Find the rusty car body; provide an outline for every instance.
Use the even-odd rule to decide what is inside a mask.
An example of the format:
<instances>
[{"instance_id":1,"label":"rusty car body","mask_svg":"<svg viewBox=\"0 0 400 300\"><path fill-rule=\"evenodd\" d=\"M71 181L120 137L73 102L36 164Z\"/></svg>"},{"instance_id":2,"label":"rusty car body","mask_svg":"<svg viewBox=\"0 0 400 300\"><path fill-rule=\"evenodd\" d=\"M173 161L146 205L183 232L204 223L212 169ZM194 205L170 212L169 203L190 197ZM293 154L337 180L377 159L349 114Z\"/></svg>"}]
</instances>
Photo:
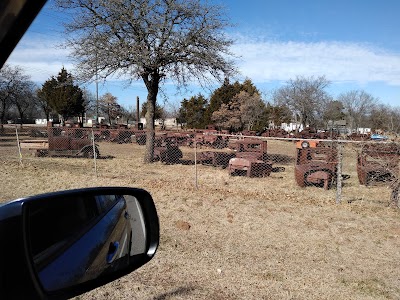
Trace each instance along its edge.
<instances>
[{"instance_id":1,"label":"rusty car body","mask_svg":"<svg viewBox=\"0 0 400 300\"><path fill-rule=\"evenodd\" d=\"M236 151L235 158L230 159L228 169L230 175L245 175L249 177L262 177L269 176L272 170L272 162L268 160L267 153L267 141L251 138L246 138L238 140L230 141L230 146Z\"/></svg>"},{"instance_id":2,"label":"rusty car body","mask_svg":"<svg viewBox=\"0 0 400 300\"><path fill-rule=\"evenodd\" d=\"M326 190L331 188L333 183L336 179L337 173L337 150L335 146L331 144L323 144L325 143L309 140L297 141L296 144L295 177L296 182L300 187L313 186L323 187Z\"/></svg>"},{"instance_id":3,"label":"rusty car body","mask_svg":"<svg viewBox=\"0 0 400 300\"><path fill-rule=\"evenodd\" d=\"M143 130L136 130L138 131L134 131L132 138L138 145L145 145L146 143L147 138L146 137L146 132Z\"/></svg>"},{"instance_id":4,"label":"rusty car body","mask_svg":"<svg viewBox=\"0 0 400 300\"><path fill-rule=\"evenodd\" d=\"M215 131L208 131L203 133L203 142L206 146L218 149L222 149L227 147L228 143L228 138L219 134L219 132Z\"/></svg>"},{"instance_id":5,"label":"rusty car body","mask_svg":"<svg viewBox=\"0 0 400 300\"><path fill-rule=\"evenodd\" d=\"M24 140L20 142L20 147L23 148L36 151L35 156L47 156L84 157L91 158L100 156L99 148L97 144L94 144L91 138L91 132L86 129L82 128L58 127L52 127L50 121L47 130L48 139Z\"/></svg>"},{"instance_id":6,"label":"rusty car body","mask_svg":"<svg viewBox=\"0 0 400 300\"><path fill-rule=\"evenodd\" d=\"M228 137L226 136L227 132L228 131L219 131L212 129L209 129L205 130L197 131L195 134L194 133L188 144L191 147L198 146L202 147L203 146L212 148L217 149L222 149L228 146Z\"/></svg>"},{"instance_id":7,"label":"rusty car body","mask_svg":"<svg viewBox=\"0 0 400 300\"><path fill-rule=\"evenodd\" d=\"M154 158L153 156L154 161L160 161L164 163L170 164L174 164L179 162L183 158L183 154L178 145L176 138L167 136L155 136Z\"/></svg>"},{"instance_id":8,"label":"rusty car body","mask_svg":"<svg viewBox=\"0 0 400 300\"><path fill-rule=\"evenodd\" d=\"M220 167L225 168L228 166L230 159L236 157L235 153L233 152L212 151L211 151L203 151L199 153L199 157L198 160L201 164L206 165L210 165L214 167Z\"/></svg>"},{"instance_id":9,"label":"rusty car body","mask_svg":"<svg viewBox=\"0 0 400 300\"><path fill-rule=\"evenodd\" d=\"M370 143L363 145L357 156L357 173L360 185L368 185L372 183L386 182L394 179L399 172L400 147L394 143L387 144L375 143Z\"/></svg>"}]
</instances>

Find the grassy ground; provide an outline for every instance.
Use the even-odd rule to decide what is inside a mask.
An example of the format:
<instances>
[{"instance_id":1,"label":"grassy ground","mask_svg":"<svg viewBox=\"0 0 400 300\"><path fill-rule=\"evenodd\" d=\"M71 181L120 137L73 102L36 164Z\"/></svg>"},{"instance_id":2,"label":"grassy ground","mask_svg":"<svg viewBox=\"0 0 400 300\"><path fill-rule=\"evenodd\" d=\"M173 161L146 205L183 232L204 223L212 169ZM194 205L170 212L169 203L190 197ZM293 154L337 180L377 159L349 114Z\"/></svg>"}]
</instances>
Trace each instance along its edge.
<instances>
[{"instance_id":1,"label":"grassy ground","mask_svg":"<svg viewBox=\"0 0 400 300\"><path fill-rule=\"evenodd\" d=\"M142 268L120 279L81 296L76 299L400 299L400 210L388 207L389 191L385 186L363 187L358 184L355 168L354 150L346 149L344 172L351 177L345 181L343 200L340 205L335 204L336 189L327 191L312 187L303 189L295 186L292 162L284 163L285 171L263 178L229 177L227 170L198 165L198 188L195 187L195 169L193 165L166 165L159 163L143 165L142 160L144 148L135 144L124 145L101 143L100 148L102 154L116 156L112 159L97 160L98 174L96 178L92 160L71 158L35 158L24 152L21 166L13 138L2 137L0 149L0 202L29 195L63 189L94 186L128 186L145 188L150 191L156 203L161 225L161 243L155 258ZM290 156L294 151L293 144L285 142L270 142L269 152ZM186 159L194 157L194 149L184 149Z\"/></svg>"}]
</instances>

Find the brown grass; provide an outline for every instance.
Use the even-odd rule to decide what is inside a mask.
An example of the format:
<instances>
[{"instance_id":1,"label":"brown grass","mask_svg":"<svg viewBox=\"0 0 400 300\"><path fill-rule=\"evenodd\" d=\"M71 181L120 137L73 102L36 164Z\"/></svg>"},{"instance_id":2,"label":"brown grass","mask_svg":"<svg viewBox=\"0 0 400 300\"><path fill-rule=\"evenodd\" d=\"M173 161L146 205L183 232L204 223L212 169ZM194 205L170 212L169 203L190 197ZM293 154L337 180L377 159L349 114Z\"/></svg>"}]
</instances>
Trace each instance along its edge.
<instances>
[{"instance_id":1,"label":"brown grass","mask_svg":"<svg viewBox=\"0 0 400 300\"><path fill-rule=\"evenodd\" d=\"M350 149L345 158L344 170L351 178L345 181L343 203L335 205L335 190L326 191L311 187L300 189L294 183L292 163L284 164L285 172L273 173L267 178L228 177L227 170L198 165L199 177L199 188L194 187L194 165L184 165L142 164L143 148L134 144L122 145L101 143L100 149L103 155L115 155L114 159L98 160L98 178L94 174L92 161L85 159L57 158L34 158L27 153L23 153L23 165L19 164L16 149L12 141L2 141L9 146L0 147L0 202L33 194L72 188L109 185L141 187L150 191L156 203L161 225L161 243L155 258L142 268L118 280L79 297L77 299L332 299L400 299L400 211L386 206L389 193L386 187L359 187L355 170L354 153ZM294 151L292 143L269 143L270 152L291 155ZM193 149L186 149L185 158L193 157Z\"/></svg>"}]
</instances>

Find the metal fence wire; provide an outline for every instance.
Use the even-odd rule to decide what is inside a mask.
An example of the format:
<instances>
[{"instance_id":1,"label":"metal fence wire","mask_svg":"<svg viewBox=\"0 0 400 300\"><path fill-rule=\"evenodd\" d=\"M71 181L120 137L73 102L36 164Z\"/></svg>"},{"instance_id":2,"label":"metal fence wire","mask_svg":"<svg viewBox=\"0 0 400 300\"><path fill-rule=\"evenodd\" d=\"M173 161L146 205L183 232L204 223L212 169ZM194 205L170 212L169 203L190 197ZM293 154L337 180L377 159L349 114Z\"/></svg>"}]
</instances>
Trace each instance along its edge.
<instances>
[{"instance_id":1,"label":"metal fence wire","mask_svg":"<svg viewBox=\"0 0 400 300\"><path fill-rule=\"evenodd\" d=\"M212 131L175 131L155 132L153 160L167 165L180 164L194 167L194 185L198 186L199 172L212 172L212 168L225 169L227 176L269 179L267 178L279 173L289 188L295 186L306 189L310 186L326 190L336 190L336 202L340 202L345 197L349 202L359 195L367 195L365 187L385 186L391 192L390 200L398 206L400 144L393 142L359 141L318 139L304 139L234 135ZM59 157L71 157L100 158L113 157L124 154L113 153L112 147L104 147L108 144L123 144L127 147L140 147L146 145L146 131L124 128L111 129L107 128L83 128L49 127L25 130L25 135L19 136L17 129L16 136L19 151L32 151L36 157L43 159L48 156ZM108 153L102 152L103 148L107 148ZM7 146L0 143L0 148ZM21 152L16 156L21 157ZM10 130L9 135L13 134Z\"/></svg>"}]
</instances>

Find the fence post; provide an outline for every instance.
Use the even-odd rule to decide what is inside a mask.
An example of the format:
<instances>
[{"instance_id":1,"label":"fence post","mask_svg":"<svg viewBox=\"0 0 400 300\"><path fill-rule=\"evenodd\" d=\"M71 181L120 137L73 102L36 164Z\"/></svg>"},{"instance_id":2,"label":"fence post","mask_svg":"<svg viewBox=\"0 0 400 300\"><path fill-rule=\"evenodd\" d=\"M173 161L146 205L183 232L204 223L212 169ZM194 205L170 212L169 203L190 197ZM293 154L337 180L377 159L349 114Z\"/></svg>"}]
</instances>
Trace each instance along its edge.
<instances>
[{"instance_id":1,"label":"fence post","mask_svg":"<svg viewBox=\"0 0 400 300\"><path fill-rule=\"evenodd\" d=\"M97 154L95 146L95 140L94 136L93 127L91 131L92 135L91 137L92 141L93 156L94 162L95 174L96 178L98 177L97 168Z\"/></svg>"},{"instance_id":2,"label":"fence post","mask_svg":"<svg viewBox=\"0 0 400 300\"><path fill-rule=\"evenodd\" d=\"M394 179L390 186L391 190L390 202L389 205L393 205L398 208L400 208L399 198L400 184L400 165L399 158L397 158L397 174L395 174Z\"/></svg>"},{"instance_id":3,"label":"fence post","mask_svg":"<svg viewBox=\"0 0 400 300\"><path fill-rule=\"evenodd\" d=\"M17 144L18 146L19 160L20 165L23 165L22 160L21 146L20 145L18 132L17 125L15 127L16 132Z\"/></svg>"},{"instance_id":4,"label":"fence post","mask_svg":"<svg viewBox=\"0 0 400 300\"><path fill-rule=\"evenodd\" d=\"M198 178L197 163L197 141L194 142L195 154L195 163L194 161L195 165L195 188L198 189Z\"/></svg>"},{"instance_id":5,"label":"fence post","mask_svg":"<svg viewBox=\"0 0 400 300\"><path fill-rule=\"evenodd\" d=\"M342 178L343 180L342 171L343 151L343 145L340 143L338 143L338 148L337 146L338 152L337 160L338 158L337 167L337 185L336 200L336 204L340 204L342 199Z\"/></svg>"}]
</instances>

